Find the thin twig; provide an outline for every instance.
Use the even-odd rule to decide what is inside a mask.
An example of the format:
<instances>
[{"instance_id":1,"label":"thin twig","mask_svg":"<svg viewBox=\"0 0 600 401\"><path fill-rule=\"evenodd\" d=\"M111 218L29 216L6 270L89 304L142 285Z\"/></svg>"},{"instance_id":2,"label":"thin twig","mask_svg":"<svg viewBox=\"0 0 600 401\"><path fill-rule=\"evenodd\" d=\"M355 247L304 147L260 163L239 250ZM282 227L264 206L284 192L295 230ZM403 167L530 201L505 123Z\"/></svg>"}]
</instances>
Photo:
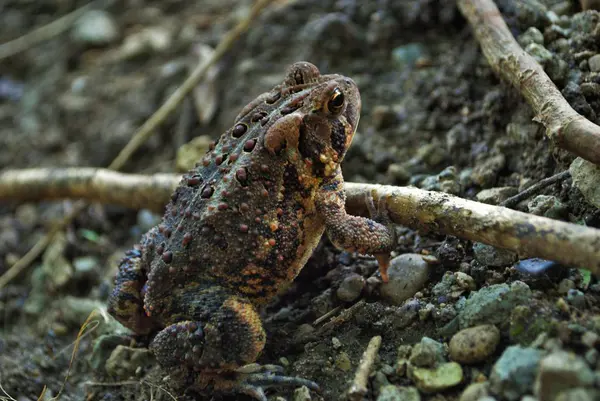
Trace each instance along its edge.
<instances>
[{"instance_id":1,"label":"thin twig","mask_svg":"<svg viewBox=\"0 0 600 401\"><path fill-rule=\"evenodd\" d=\"M69 29L76 20L85 12L93 8L100 7L104 1L97 0L79 8L59 18L48 24L38 28L28 33L13 40L0 45L0 60L4 59L31 48L40 43L48 40L60 34Z\"/></svg>"},{"instance_id":2,"label":"thin twig","mask_svg":"<svg viewBox=\"0 0 600 401\"><path fill-rule=\"evenodd\" d=\"M543 189L550 185L568 178L570 174L569 170L565 170L550 177L543 179L519 193L511 197L500 203L500 206L511 208L513 207L522 201L529 198Z\"/></svg>"},{"instance_id":3,"label":"thin twig","mask_svg":"<svg viewBox=\"0 0 600 401\"><path fill-rule=\"evenodd\" d=\"M258 0L251 9L249 15L235 26L221 41L209 59L205 62L200 63L182 84L169 98L139 129L110 165L109 169L117 170L121 169L134 152L142 145L158 126L181 102L206 74L211 67L229 50L231 46L248 28L250 24L262 10L274 0Z\"/></svg>"},{"instance_id":4,"label":"thin twig","mask_svg":"<svg viewBox=\"0 0 600 401\"><path fill-rule=\"evenodd\" d=\"M486 58L495 72L519 90L536 114L534 120L543 124L546 128L546 134L557 146L565 149L595 164L600 164L600 128L576 112L568 103L540 65L520 47L512 35L493 0L458 0L458 7L470 24Z\"/></svg>"},{"instance_id":5,"label":"thin twig","mask_svg":"<svg viewBox=\"0 0 600 401\"><path fill-rule=\"evenodd\" d=\"M382 340L382 336L374 336L370 341L365 351L362 356L352 384L348 392L348 399L351 401L358 401L363 399L367 392L368 378L372 370L381 345Z\"/></svg>"},{"instance_id":6,"label":"thin twig","mask_svg":"<svg viewBox=\"0 0 600 401\"><path fill-rule=\"evenodd\" d=\"M331 317L332 316L338 313L342 308L341 306L337 306L323 315L316 319L311 325L316 326L320 324Z\"/></svg>"},{"instance_id":7,"label":"thin twig","mask_svg":"<svg viewBox=\"0 0 600 401\"><path fill-rule=\"evenodd\" d=\"M219 44L207 62L199 64L186 80L148 120L143 124L130 141L109 166L109 169L118 170L126 163L136 149L148 139L155 128L176 108L189 92L204 76L210 67L216 63L239 37L247 30L250 24L257 16L263 8L274 0L259 0L252 8L248 16L229 31ZM30 251L13 265L0 279L0 289L22 271L40 255L51 241L55 233L69 224L74 217L85 208L85 204L78 204L70 215L64 218L62 222L58 224L59 229L53 229L38 241Z\"/></svg>"},{"instance_id":8,"label":"thin twig","mask_svg":"<svg viewBox=\"0 0 600 401\"><path fill-rule=\"evenodd\" d=\"M438 192L427 191L415 188L356 183L345 183L347 209L351 214L369 215L364 199L366 195L373 193L375 198L383 197L395 223L428 232L440 233L480 242L514 251L521 257L536 257L556 261L565 265L586 268L600 276L600 230L529 214L502 207L480 203ZM36 200L80 197L92 200L136 208L147 208L162 212L173 190L180 181L180 176L173 174L160 174L149 176L123 174L103 169L85 168L35 169L6 171L0 174L0 200ZM69 177L73 177L75 185L68 185Z\"/></svg>"}]
</instances>

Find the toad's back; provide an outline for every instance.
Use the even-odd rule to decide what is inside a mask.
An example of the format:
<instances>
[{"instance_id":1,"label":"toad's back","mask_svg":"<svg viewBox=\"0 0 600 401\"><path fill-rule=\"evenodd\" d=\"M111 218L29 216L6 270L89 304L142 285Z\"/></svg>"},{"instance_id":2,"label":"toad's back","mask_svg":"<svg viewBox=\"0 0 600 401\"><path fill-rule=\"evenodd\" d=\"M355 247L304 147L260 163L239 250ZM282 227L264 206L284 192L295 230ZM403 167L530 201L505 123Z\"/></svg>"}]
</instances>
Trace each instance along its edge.
<instances>
[{"instance_id":1,"label":"toad's back","mask_svg":"<svg viewBox=\"0 0 600 401\"><path fill-rule=\"evenodd\" d=\"M169 295L196 282L203 287L218 286L232 289L259 303L269 300L284 284L291 282L305 263L324 231L324 222L318 218L315 208L315 196L324 179L335 174L347 145L347 138L353 134L360 107L360 99L355 84L349 79L339 75L320 75L312 65L306 63L288 74L288 79L280 86L258 98L243 109L232 128L225 133L196 167L185 175L167 207L162 223L148 237L147 257L150 267L146 289L146 304L156 310L166 309ZM338 115L324 112L335 88L342 93L346 113Z\"/></svg>"}]
</instances>

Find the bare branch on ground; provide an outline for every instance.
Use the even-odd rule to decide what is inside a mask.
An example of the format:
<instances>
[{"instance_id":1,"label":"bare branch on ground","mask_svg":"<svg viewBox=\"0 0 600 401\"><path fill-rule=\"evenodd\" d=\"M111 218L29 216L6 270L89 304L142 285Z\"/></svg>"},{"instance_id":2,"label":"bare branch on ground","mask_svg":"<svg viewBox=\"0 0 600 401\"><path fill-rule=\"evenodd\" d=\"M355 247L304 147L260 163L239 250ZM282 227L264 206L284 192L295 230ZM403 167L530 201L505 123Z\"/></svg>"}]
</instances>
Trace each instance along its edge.
<instances>
[{"instance_id":1,"label":"bare branch on ground","mask_svg":"<svg viewBox=\"0 0 600 401\"><path fill-rule=\"evenodd\" d=\"M362 356L352 384L348 392L348 399L351 401L358 401L363 399L368 390L367 386L368 382L368 378L373 369L373 366L376 360L382 341L382 336L374 336L370 341L365 351Z\"/></svg>"},{"instance_id":2,"label":"bare branch on ground","mask_svg":"<svg viewBox=\"0 0 600 401\"><path fill-rule=\"evenodd\" d=\"M595 164L600 164L600 128L575 111L568 103L537 61L522 49L511 33L494 2L490 0L458 0L458 7L470 24L486 58L494 71L518 90L536 113L534 120L543 124L546 129L546 135L557 146L567 150Z\"/></svg>"},{"instance_id":3,"label":"bare branch on ground","mask_svg":"<svg viewBox=\"0 0 600 401\"><path fill-rule=\"evenodd\" d=\"M514 251L521 257L537 257L556 261L569 266L586 268L600 275L600 230L529 214L502 207L480 203L438 192L432 192L410 187L399 187L371 184L345 183L347 210L353 214L368 215L365 199L365 194L373 194L376 204L379 197L384 197L394 222L417 230L451 235ZM123 174L103 169L85 168L67 169L36 169L8 171L0 174L0 200L35 201L45 199L80 198L134 208L146 208L162 212L180 178L177 174L158 174L149 176Z\"/></svg>"}]
</instances>

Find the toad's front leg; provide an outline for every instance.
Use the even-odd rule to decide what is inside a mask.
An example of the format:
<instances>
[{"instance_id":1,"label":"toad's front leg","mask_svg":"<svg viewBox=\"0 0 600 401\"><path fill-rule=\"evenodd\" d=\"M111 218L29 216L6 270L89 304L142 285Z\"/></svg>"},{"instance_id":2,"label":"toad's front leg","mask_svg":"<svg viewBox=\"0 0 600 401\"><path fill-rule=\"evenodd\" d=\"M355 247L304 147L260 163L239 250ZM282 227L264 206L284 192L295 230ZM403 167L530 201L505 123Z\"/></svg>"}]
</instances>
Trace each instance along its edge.
<instances>
[{"instance_id":1,"label":"toad's front leg","mask_svg":"<svg viewBox=\"0 0 600 401\"><path fill-rule=\"evenodd\" d=\"M281 367L269 365L262 366L253 363L264 348L266 338L262 323L254 305L247 299L218 286L214 286L207 289L189 287L182 292L173 294L173 315L170 319L175 320L156 335L150 346L160 364L170 373L176 387L192 388L204 393L241 393L249 395L260 401L267 401L263 388L285 386L305 386L316 391L319 387L313 382L302 378L283 376Z\"/></svg>"},{"instance_id":2,"label":"toad's front leg","mask_svg":"<svg viewBox=\"0 0 600 401\"><path fill-rule=\"evenodd\" d=\"M372 198L367 198L367 205L371 213L372 219L347 214L345 207L345 195L343 189L343 178L338 168L337 174L327 180L321 187L316 199L316 207L318 212L324 220L328 236L336 247L352 252L356 251L362 254L373 254L378 261L381 275L384 282L388 282L387 270L390 259L390 253L396 242L395 232L384 205L380 202L379 207L375 209Z\"/></svg>"}]
</instances>

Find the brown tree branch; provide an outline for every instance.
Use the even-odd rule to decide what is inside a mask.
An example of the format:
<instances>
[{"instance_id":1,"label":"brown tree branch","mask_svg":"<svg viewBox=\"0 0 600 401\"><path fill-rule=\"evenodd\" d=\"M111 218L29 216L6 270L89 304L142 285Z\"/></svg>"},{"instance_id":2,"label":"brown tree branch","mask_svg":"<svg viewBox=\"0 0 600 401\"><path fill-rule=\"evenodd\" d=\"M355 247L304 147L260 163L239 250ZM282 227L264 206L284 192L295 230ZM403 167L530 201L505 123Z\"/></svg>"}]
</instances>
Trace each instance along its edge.
<instances>
[{"instance_id":1,"label":"brown tree branch","mask_svg":"<svg viewBox=\"0 0 600 401\"><path fill-rule=\"evenodd\" d=\"M512 84L522 95L533 109L536 115L534 120L543 124L546 128L546 134L557 146L565 149L595 164L600 164L600 127L591 122L571 108L558 89L537 62L521 48L510 32L493 0L458 0L458 7L470 24L486 58L494 71L500 76Z\"/></svg>"},{"instance_id":2,"label":"brown tree branch","mask_svg":"<svg viewBox=\"0 0 600 401\"><path fill-rule=\"evenodd\" d=\"M346 183L347 207L350 214L369 215L364 197L371 193L376 200L383 197L395 223L424 231L451 235L514 251L521 257L536 257L554 260L566 265L586 268L600 276L600 230L528 214L497 206L467 200L443 193L427 191L415 188L353 183ZM7 171L0 174L0 201L18 200L29 201L44 199L79 198L137 208L147 208L161 212L168 201L171 193L180 180L180 175L158 174L150 176L123 174L103 169L85 168L69 169L36 169Z\"/></svg>"}]
</instances>

